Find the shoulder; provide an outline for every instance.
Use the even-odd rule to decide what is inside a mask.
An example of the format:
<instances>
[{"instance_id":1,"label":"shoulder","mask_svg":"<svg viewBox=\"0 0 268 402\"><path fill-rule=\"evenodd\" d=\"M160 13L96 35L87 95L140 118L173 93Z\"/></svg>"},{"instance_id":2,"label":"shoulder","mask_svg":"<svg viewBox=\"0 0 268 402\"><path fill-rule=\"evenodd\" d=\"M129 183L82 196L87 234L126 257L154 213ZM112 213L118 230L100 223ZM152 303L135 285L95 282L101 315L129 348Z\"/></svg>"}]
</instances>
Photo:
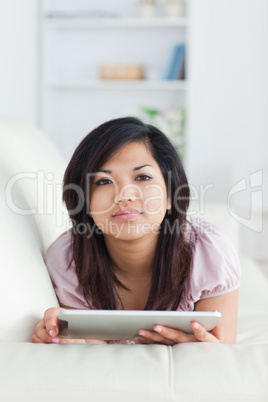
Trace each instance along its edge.
<instances>
[{"instance_id":1,"label":"shoulder","mask_svg":"<svg viewBox=\"0 0 268 402\"><path fill-rule=\"evenodd\" d=\"M195 301L206 298L221 295L229 292L238 288L240 284L240 278L241 274L239 257L234 245L229 237L222 230L206 220L200 218L188 217L189 222L191 223L196 232L196 240L190 274L188 282L188 291L191 295L191 299Z\"/></svg>"},{"instance_id":2,"label":"shoulder","mask_svg":"<svg viewBox=\"0 0 268 402\"><path fill-rule=\"evenodd\" d=\"M49 272L52 266L57 266L59 270L59 268L67 268L72 260L72 234L71 229L61 235L51 244L46 253L44 259Z\"/></svg>"},{"instance_id":3,"label":"shoulder","mask_svg":"<svg viewBox=\"0 0 268 402\"><path fill-rule=\"evenodd\" d=\"M67 284L76 283L77 279L75 265L73 258L72 235L72 230L70 229L57 238L55 242L49 247L44 258L46 266L53 284L55 288L60 287Z\"/></svg>"},{"instance_id":4,"label":"shoulder","mask_svg":"<svg viewBox=\"0 0 268 402\"><path fill-rule=\"evenodd\" d=\"M45 256L45 262L58 299L61 305L69 306L72 308L84 309L89 307L83 295L83 293L79 284L74 261L73 260L72 235L72 231L71 229L59 236L56 240L49 248Z\"/></svg>"}]
</instances>

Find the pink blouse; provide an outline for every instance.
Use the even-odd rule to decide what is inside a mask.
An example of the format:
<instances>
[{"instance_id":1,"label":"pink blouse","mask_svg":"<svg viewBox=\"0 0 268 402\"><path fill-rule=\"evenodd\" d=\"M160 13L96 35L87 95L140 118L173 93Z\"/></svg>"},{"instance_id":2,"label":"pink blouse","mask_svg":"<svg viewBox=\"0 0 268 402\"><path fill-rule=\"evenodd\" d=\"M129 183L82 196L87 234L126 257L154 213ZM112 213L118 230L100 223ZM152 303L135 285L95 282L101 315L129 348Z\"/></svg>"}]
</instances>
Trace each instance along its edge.
<instances>
[{"instance_id":1,"label":"pink blouse","mask_svg":"<svg viewBox=\"0 0 268 402\"><path fill-rule=\"evenodd\" d=\"M238 256L233 244L227 235L211 223L199 218L188 216L188 220L192 223L197 232L197 238L195 247L189 276L185 284L185 290L177 311L193 311L195 303L200 300L225 294L238 288L240 284L240 264ZM88 305L83 295L82 289L80 288L75 270L75 266L73 261L68 271L67 268L72 256L71 237L71 230L68 230L59 237L48 249L45 257L45 262L48 270L57 296L60 303L67 306L78 309L88 309Z\"/></svg>"}]
</instances>

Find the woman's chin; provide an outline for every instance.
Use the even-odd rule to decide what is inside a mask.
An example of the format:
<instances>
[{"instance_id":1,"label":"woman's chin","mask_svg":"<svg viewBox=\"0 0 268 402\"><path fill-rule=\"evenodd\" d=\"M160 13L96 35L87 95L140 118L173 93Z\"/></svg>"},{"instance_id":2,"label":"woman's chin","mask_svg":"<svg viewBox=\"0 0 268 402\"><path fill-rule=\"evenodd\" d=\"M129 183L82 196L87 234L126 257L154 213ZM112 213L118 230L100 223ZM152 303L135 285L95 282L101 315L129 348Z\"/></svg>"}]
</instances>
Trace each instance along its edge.
<instances>
[{"instance_id":1,"label":"woman's chin","mask_svg":"<svg viewBox=\"0 0 268 402\"><path fill-rule=\"evenodd\" d=\"M134 230L136 229L130 230L125 229L127 228L122 228L122 230L119 230L116 234L115 232L105 234L107 235L114 238L114 239L118 239L124 241L132 241L136 240L141 239L146 236L155 234L151 231L153 230L146 229L148 230Z\"/></svg>"}]
</instances>

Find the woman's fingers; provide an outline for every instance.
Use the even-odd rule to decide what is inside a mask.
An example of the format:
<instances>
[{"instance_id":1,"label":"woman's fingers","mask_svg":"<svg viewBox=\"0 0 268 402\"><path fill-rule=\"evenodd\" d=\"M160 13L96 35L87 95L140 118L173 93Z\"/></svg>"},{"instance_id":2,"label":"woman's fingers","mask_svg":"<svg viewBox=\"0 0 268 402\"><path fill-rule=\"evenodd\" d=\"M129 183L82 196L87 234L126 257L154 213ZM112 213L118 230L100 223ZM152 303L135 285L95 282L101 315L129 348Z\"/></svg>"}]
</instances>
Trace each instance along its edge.
<instances>
[{"instance_id":1,"label":"woman's fingers","mask_svg":"<svg viewBox=\"0 0 268 402\"><path fill-rule=\"evenodd\" d=\"M38 336L34 334L32 338L32 342L37 343L48 343L65 344L76 343L83 344L87 343L86 340L82 339L69 339L57 338L57 341L52 341L50 337L49 340L46 341L44 340L45 336L43 335L40 336L42 337L38 337Z\"/></svg>"},{"instance_id":2,"label":"woman's fingers","mask_svg":"<svg viewBox=\"0 0 268 402\"><path fill-rule=\"evenodd\" d=\"M86 340L82 339L66 339L57 337L53 338L48 334L44 326L42 327L41 321L37 326L34 334L32 338L32 342L37 343L52 343L59 344L78 343L82 344L86 343Z\"/></svg>"},{"instance_id":3,"label":"woman's fingers","mask_svg":"<svg viewBox=\"0 0 268 402\"><path fill-rule=\"evenodd\" d=\"M86 340L84 339L70 339L58 338L59 340L59 342L54 342L52 343L65 344L74 344L72 343L85 344L86 342Z\"/></svg>"},{"instance_id":4,"label":"woman's fingers","mask_svg":"<svg viewBox=\"0 0 268 402\"><path fill-rule=\"evenodd\" d=\"M136 344L151 344L156 343L170 345L174 345L174 342L165 338L162 336L154 332L150 331L141 330L140 332L139 330L139 336L134 337L134 340ZM140 335L143 334L145 335Z\"/></svg>"},{"instance_id":5,"label":"woman's fingers","mask_svg":"<svg viewBox=\"0 0 268 402\"><path fill-rule=\"evenodd\" d=\"M156 343L165 343L165 341L168 341L159 334L156 333L152 331L142 329L138 331L138 333L139 335L134 337L135 343L149 344Z\"/></svg>"},{"instance_id":6,"label":"woman's fingers","mask_svg":"<svg viewBox=\"0 0 268 402\"><path fill-rule=\"evenodd\" d=\"M223 341L223 327L221 319L217 325L211 333L207 331L201 324L195 321L191 322L191 327L193 331L193 334L188 334L178 330L159 325L154 325L154 331L149 331L142 329L139 332L140 337L135 337L134 339L136 343L159 343L169 345L173 345L179 343L194 342L198 341L200 342L204 342L219 343Z\"/></svg>"},{"instance_id":7,"label":"woman's fingers","mask_svg":"<svg viewBox=\"0 0 268 402\"><path fill-rule=\"evenodd\" d=\"M35 329L34 336L33 334L32 341L35 343L50 343L51 341L51 337L47 332L45 326L45 319L43 318L37 325Z\"/></svg>"},{"instance_id":8,"label":"woman's fingers","mask_svg":"<svg viewBox=\"0 0 268 402\"><path fill-rule=\"evenodd\" d=\"M51 338L56 338L58 335L58 313L60 310L64 310L61 308L51 308L47 310L46 311L44 316L45 326L46 330L48 334L49 334Z\"/></svg>"},{"instance_id":9,"label":"woman's fingers","mask_svg":"<svg viewBox=\"0 0 268 402\"><path fill-rule=\"evenodd\" d=\"M154 331L150 331L142 329L138 332L141 338L135 339L136 343L159 343L169 345L173 345L177 343L191 342L196 341L194 335L184 333L180 331L159 325L154 325Z\"/></svg>"},{"instance_id":10,"label":"woman's fingers","mask_svg":"<svg viewBox=\"0 0 268 402\"><path fill-rule=\"evenodd\" d=\"M103 340L97 340L89 339L85 339L85 343L90 344L107 344L107 341Z\"/></svg>"},{"instance_id":11,"label":"woman's fingers","mask_svg":"<svg viewBox=\"0 0 268 402\"><path fill-rule=\"evenodd\" d=\"M218 323L216 327L214 329L212 333L206 331L204 327L200 324L195 321L191 323L191 327L194 333L195 338L199 341L202 342L220 343L221 342L222 328L222 323Z\"/></svg>"},{"instance_id":12,"label":"woman's fingers","mask_svg":"<svg viewBox=\"0 0 268 402\"><path fill-rule=\"evenodd\" d=\"M45 312L44 316L40 322L36 326L34 334L32 338L32 342L37 343L47 343L64 344L77 343L81 344L90 343L94 344L95 343L108 343L105 341L94 340L76 339L70 339L60 338L58 335L59 330L58 327L58 312L64 308L50 308Z\"/></svg>"},{"instance_id":13,"label":"woman's fingers","mask_svg":"<svg viewBox=\"0 0 268 402\"><path fill-rule=\"evenodd\" d=\"M196 341L194 335L185 333L181 331L167 327L160 325L154 325L154 330L159 333L165 338L169 339L175 343L183 343Z\"/></svg>"},{"instance_id":14,"label":"woman's fingers","mask_svg":"<svg viewBox=\"0 0 268 402\"><path fill-rule=\"evenodd\" d=\"M32 341L36 343L61 343L59 338L58 335L58 314L59 310L63 310L60 308L51 308L47 310L46 311L44 315L44 316L40 322L36 326L34 334L32 338Z\"/></svg>"}]
</instances>

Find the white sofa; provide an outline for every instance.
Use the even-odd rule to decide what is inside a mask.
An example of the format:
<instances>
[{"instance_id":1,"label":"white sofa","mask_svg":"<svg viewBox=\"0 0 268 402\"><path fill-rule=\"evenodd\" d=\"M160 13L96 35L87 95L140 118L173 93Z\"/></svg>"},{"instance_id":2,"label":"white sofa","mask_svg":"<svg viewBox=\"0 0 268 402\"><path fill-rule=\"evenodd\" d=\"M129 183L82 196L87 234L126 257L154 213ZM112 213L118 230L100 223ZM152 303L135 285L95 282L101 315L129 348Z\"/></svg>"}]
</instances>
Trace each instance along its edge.
<instances>
[{"instance_id":1,"label":"white sofa","mask_svg":"<svg viewBox=\"0 0 268 402\"><path fill-rule=\"evenodd\" d=\"M193 401L205 402L226 401L268 401L268 282L254 262L245 256L241 256L242 274L242 283L240 291L237 345L229 345L199 343L179 344L172 347L160 345L63 345L31 344L31 337L35 326L47 308L58 305L43 259L44 252L52 241L69 226L67 215L62 208L60 188L65 164L50 142L37 130L24 123L3 117L0 121L0 173L1 197L0 220L1 224L0 239L1 256L0 283L1 312L0 333L0 400L4 402L15 401L35 402L60 401L68 402L93 401L128 402ZM206 211L206 217L223 228L238 246L237 225L230 217L224 205L216 206L210 205Z\"/></svg>"}]
</instances>

